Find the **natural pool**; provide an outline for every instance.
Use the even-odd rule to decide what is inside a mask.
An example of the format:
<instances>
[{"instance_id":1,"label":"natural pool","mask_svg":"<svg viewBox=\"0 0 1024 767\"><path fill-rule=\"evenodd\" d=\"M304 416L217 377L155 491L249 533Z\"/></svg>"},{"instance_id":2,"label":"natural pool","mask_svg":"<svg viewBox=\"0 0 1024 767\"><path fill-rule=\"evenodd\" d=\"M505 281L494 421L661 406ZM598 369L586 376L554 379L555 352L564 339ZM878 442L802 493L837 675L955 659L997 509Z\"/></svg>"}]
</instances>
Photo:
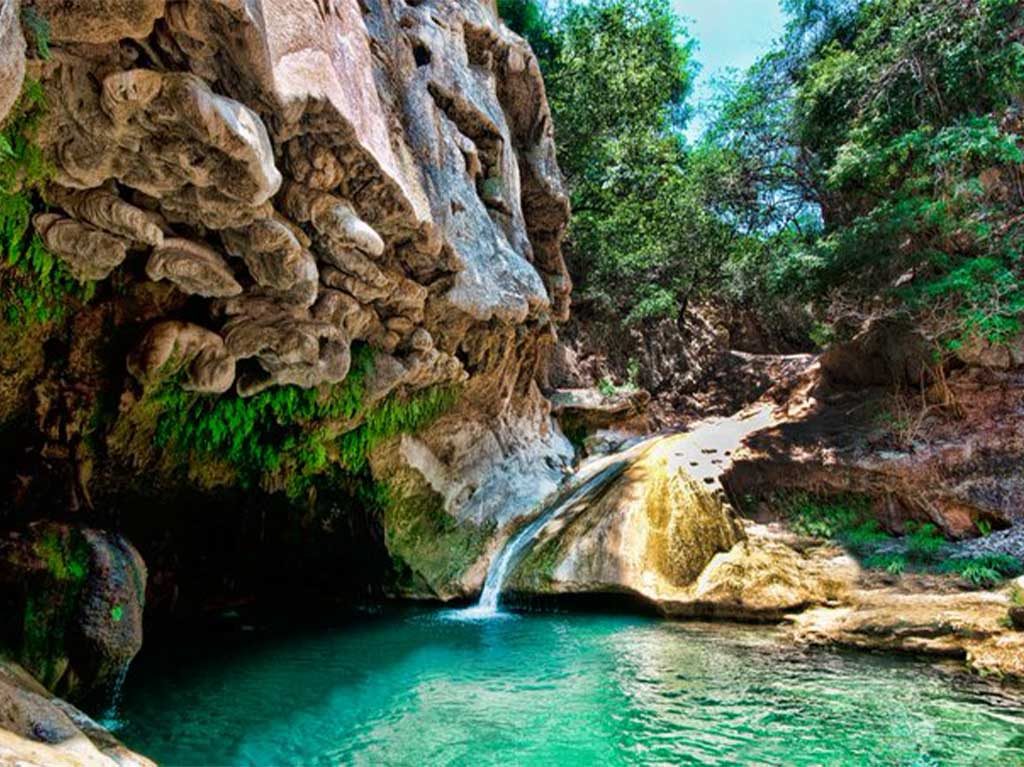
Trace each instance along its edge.
<instances>
[{"instance_id":1,"label":"natural pool","mask_svg":"<svg viewBox=\"0 0 1024 767\"><path fill-rule=\"evenodd\" d=\"M531 613L480 621L455 620L451 612L389 608L336 625L300 630L232 633L198 647L181 643L147 652L132 669L118 716L118 735L130 746L166 765L612 765L657 764L810 766L815 765L1024 765L1024 698L945 668L901 658L792 648L770 629L665 622L639 616L584 613Z\"/></svg>"}]
</instances>

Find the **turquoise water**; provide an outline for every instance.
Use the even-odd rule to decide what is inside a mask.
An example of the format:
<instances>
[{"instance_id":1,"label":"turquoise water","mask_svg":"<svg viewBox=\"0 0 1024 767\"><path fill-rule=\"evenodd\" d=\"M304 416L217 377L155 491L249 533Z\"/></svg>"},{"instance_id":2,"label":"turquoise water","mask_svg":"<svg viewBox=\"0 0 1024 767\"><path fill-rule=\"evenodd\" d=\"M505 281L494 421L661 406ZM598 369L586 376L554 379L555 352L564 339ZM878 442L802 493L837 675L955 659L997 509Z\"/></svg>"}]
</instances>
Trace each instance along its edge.
<instances>
[{"instance_id":1,"label":"turquoise water","mask_svg":"<svg viewBox=\"0 0 1024 767\"><path fill-rule=\"evenodd\" d=\"M775 631L732 626L670 623L636 616L548 613L466 623L439 611L389 610L340 625L301 630L240 633L196 648L180 644L139 659L124 691L118 735L130 746L166 765L610 765L994 765L1024 765L1024 707L1008 691L926 663L874 655L801 650L786 646Z\"/></svg>"}]
</instances>

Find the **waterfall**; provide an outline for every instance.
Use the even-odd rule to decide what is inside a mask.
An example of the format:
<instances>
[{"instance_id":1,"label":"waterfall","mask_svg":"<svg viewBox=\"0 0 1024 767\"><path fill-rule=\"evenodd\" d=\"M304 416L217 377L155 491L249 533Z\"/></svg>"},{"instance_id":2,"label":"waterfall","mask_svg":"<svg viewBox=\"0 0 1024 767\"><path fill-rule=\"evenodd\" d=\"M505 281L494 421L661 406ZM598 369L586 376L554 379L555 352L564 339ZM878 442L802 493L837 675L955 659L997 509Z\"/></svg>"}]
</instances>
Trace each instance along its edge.
<instances>
[{"instance_id":1,"label":"waterfall","mask_svg":"<svg viewBox=\"0 0 1024 767\"><path fill-rule=\"evenodd\" d=\"M474 610L481 614L495 613L498 609L501 592L510 569L532 545L535 539L548 522L562 515L565 511L603 487L614 478L620 475L627 465L625 461L617 461L606 467L572 489L566 498L564 495L544 509L538 517L510 540L490 565L480 599Z\"/></svg>"},{"instance_id":2,"label":"waterfall","mask_svg":"<svg viewBox=\"0 0 1024 767\"><path fill-rule=\"evenodd\" d=\"M122 666L108 687L108 698L109 704L98 722L105 728L112 731L120 729L122 723L119 718L119 712L123 690L130 665L130 661Z\"/></svg>"}]
</instances>

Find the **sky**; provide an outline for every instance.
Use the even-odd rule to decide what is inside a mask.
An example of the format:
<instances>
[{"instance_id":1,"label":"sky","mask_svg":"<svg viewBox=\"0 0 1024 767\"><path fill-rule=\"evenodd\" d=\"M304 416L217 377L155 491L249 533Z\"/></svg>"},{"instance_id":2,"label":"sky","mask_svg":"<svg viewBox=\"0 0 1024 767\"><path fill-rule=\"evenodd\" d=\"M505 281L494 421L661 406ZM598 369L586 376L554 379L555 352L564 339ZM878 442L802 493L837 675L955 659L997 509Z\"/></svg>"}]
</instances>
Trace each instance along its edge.
<instances>
[{"instance_id":1,"label":"sky","mask_svg":"<svg viewBox=\"0 0 1024 767\"><path fill-rule=\"evenodd\" d=\"M777 0L673 0L674 9L686 20L690 33L699 43L696 59L702 68L695 87L693 103L699 106L709 94L709 86L714 77L732 68L744 70L755 62L783 32L785 18ZM704 124L698 113L688 127L687 136L692 139L700 135Z\"/></svg>"}]
</instances>

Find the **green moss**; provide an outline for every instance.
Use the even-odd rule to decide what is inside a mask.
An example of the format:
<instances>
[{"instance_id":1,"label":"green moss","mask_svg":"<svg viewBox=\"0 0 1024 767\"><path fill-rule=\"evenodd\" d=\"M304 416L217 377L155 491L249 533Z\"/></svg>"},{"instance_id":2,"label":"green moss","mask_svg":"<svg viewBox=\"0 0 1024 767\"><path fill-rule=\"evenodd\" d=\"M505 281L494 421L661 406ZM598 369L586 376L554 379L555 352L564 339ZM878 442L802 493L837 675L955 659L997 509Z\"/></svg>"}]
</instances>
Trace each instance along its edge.
<instances>
[{"instance_id":1,"label":"green moss","mask_svg":"<svg viewBox=\"0 0 1024 767\"><path fill-rule=\"evenodd\" d=\"M372 406L366 406L366 381L373 369L373 352L367 345L355 345L351 370L343 383L331 387L306 390L296 387L275 387L248 399L232 396L213 397L183 391L177 378L171 378L150 395L143 408L156 414L154 445L192 463L214 459L231 467L242 487L282 488L295 498L311 489L315 480L338 466L349 475L365 475L368 468L368 457L379 444L402 433L413 433L425 427L453 405L458 391L450 387L435 387L409 394L395 393Z\"/></svg>"},{"instance_id":2,"label":"green moss","mask_svg":"<svg viewBox=\"0 0 1024 767\"><path fill-rule=\"evenodd\" d=\"M946 540L937 527L931 523L921 523L907 526L909 534L906 539L907 550L909 558L918 563L925 564L934 563L940 556L943 549L946 545Z\"/></svg>"},{"instance_id":3,"label":"green moss","mask_svg":"<svg viewBox=\"0 0 1024 767\"><path fill-rule=\"evenodd\" d=\"M23 617L22 640L19 656L21 662L45 685L52 688L63 673L65 662L65 638L88 574L89 554L87 543L80 533L70 529L65 531L49 530L33 545L33 553L43 565L44 572L33 576L28 588Z\"/></svg>"},{"instance_id":4,"label":"green moss","mask_svg":"<svg viewBox=\"0 0 1024 767\"><path fill-rule=\"evenodd\" d=\"M0 295L4 308L4 321L15 326L62 321L73 302L91 300L95 289L95 283L81 283L74 279L60 261L45 248L39 235L32 230L32 214L46 209L36 191L52 174L52 168L34 138L46 108L42 87L38 82L27 79L20 97L0 131L0 250L4 259L0 269Z\"/></svg>"},{"instance_id":5,"label":"green moss","mask_svg":"<svg viewBox=\"0 0 1024 767\"><path fill-rule=\"evenodd\" d=\"M443 596L458 594L458 580L482 555L494 531L494 524L481 525L457 520L444 509L443 499L433 491L408 492L392 485L380 485L376 492L383 511L387 549L392 557L405 571L407 575L421 578L434 594ZM407 590L411 583L408 579L404 585Z\"/></svg>"},{"instance_id":6,"label":"green moss","mask_svg":"<svg viewBox=\"0 0 1024 767\"><path fill-rule=\"evenodd\" d=\"M553 536L532 548L515 568L513 576L513 584L515 588L533 592L546 592L554 580L554 572L564 556L562 545L563 536Z\"/></svg>"},{"instance_id":7,"label":"green moss","mask_svg":"<svg viewBox=\"0 0 1024 767\"><path fill-rule=\"evenodd\" d=\"M34 45L37 55L47 61L51 56L50 45L52 34L50 23L33 7L27 6L22 9L21 16L22 26L30 43Z\"/></svg>"}]
</instances>

